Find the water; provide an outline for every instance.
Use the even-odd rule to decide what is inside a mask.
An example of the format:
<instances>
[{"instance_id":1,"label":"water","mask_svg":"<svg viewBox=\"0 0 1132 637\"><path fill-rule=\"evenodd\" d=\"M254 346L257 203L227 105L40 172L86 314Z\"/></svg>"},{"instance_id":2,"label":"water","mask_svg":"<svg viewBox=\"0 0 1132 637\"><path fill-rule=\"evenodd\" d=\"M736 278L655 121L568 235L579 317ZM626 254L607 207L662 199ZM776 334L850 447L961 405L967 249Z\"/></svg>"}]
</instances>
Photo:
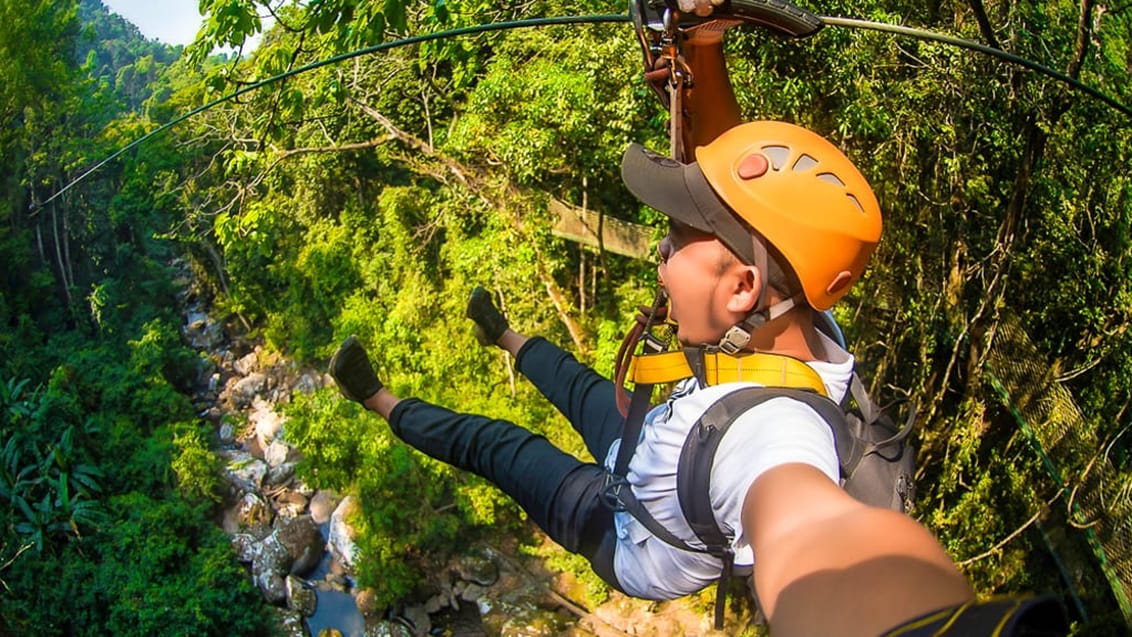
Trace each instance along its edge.
<instances>
[{"instance_id":1,"label":"water","mask_svg":"<svg viewBox=\"0 0 1132 637\"><path fill-rule=\"evenodd\" d=\"M307 626L312 636L317 637L322 630L330 628L338 629L344 637L362 637L365 629L364 619L357 609L353 596L345 592L316 590L318 601L316 612L310 617L306 619Z\"/></svg>"},{"instance_id":2,"label":"water","mask_svg":"<svg viewBox=\"0 0 1132 637\"><path fill-rule=\"evenodd\" d=\"M318 566L307 578L315 586L317 606L314 614L305 620L312 637L318 637L321 630L336 629L345 637L363 637L365 629L365 619L358 610L353 596L348 592L333 590L322 590L327 574L332 572L333 560L328 551L323 554ZM447 609L431 617L433 627L432 634L444 634L454 637L484 637L480 615L476 603L462 602L459 610ZM324 543L328 540L329 524L319 524Z\"/></svg>"},{"instance_id":3,"label":"water","mask_svg":"<svg viewBox=\"0 0 1132 637\"><path fill-rule=\"evenodd\" d=\"M317 606L314 614L305 620L311 635L315 637L324 629L337 629L345 637L363 637L365 626L364 618L358 610L354 598L350 593L336 590L323 590L321 586L316 586ZM307 578L314 584L320 584L325 581L326 575L331 572L332 558L328 551L323 554L318 566ZM324 543L328 540L329 524L319 524Z\"/></svg>"}]
</instances>

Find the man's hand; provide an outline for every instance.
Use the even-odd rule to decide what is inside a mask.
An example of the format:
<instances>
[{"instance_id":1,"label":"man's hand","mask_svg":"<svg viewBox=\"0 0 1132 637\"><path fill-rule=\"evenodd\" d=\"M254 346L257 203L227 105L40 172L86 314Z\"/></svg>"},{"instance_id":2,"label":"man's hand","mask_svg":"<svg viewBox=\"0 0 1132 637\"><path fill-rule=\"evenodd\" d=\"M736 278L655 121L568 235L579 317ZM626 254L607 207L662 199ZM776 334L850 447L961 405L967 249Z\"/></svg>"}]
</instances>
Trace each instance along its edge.
<instances>
[{"instance_id":1,"label":"man's hand","mask_svg":"<svg viewBox=\"0 0 1132 637\"><path fill-rule=\"evenodd\" d=\"M711 14L714 8L722 4L723 0L678 0L678 6L681 11L687 13L692 13L700 17L705 17Z\"/></svg>"}]
</instances>

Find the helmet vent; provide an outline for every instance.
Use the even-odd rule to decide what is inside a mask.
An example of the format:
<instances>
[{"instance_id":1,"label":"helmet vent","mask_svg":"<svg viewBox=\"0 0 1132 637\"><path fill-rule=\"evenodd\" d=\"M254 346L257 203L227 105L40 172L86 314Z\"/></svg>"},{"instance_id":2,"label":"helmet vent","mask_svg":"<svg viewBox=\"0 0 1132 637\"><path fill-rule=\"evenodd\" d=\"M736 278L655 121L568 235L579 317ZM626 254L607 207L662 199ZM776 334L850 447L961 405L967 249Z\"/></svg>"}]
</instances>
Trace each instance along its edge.
<instances>
[{"instance_id":1,"label":"helmet vent","mask_svg":"<svg viewBox=\"0 0 1132 637\"><path fill-rule=\"evenodd\" d=\"M844 188L846 185L838 176L832 173L827 172L817 175L818 178L824 181Z\"/></svg>"},{"instance_id":2,"label":"helmet vent","mask_svg":"<svg viewBox=\"0 0 1132 637\"><path fill-rule=\"evenodd\" d=\"M764 153L769 157L773 168L776 171L780 171L785 163L789 155L789 148L784 146L767 146L763 148Z\"/></svg>"},{"instance_id":3,"label":"helmet vent","mask_svg":"<svg viewBox=\"0 0 1132 637\"><path fill-rule=\"evenodd\" d=\"M811 169L819 163L817 159L807 154L802 154L793 165L793 170L797 172L807 171Z\"/></svg>"},{"instance_id":4,"label":"helmet vent","mask_svg":"<svg viewBox=\"0 0 1132 637\"><path fill-rule=\"evenodd\" d=\"M867 214L863 206L857 198L856 196L850 193L846 193L847 198L853 203L862 214Z\"/></svg>"}]
</instances>

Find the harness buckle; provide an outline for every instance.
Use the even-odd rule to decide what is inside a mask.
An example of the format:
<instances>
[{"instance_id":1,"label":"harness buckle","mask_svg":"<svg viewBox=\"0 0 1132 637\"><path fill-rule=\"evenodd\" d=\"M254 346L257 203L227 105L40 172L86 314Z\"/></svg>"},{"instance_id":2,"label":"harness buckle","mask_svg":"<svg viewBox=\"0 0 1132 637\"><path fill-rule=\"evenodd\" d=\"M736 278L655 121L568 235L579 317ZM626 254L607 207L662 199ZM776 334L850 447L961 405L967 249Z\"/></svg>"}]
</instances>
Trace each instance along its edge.
<instances>
[{"instance_id":1,"label":"harness buckle","mask_svg":"<svg viewBox=\"0 0 1132 637\"><path fill-rule=\"evenodd\" d=\"M724 335L718 345L719 350L728 355L734 355L742 351L750 341L752 334L736 325L731 327Z\"/></svg>"},{"instance_id":2,"label":"harness buckle","mask_svg":"<svg viewBox=\"0 0 1132 637\"><path fill-rule=\"evenodd\" d=\"M663 340L657 337L650 332L646 332L642 337L642 355L648 355L660 353L667 349L667 343Z\"/></svg>"},{"instance_id":3,"label":"harness buckle","mask_svg":"<svg viewBox=\"0 0 1132 637\"><path fill-rule=\"evenodd\" d=\"M599 497L602 503L613 512L623 512L627 510L621 498L621 492L622 488L629 488L629 484L626 478L618 476L609 471L606 471L604 483Z\"/></svg>"}]
</instances>

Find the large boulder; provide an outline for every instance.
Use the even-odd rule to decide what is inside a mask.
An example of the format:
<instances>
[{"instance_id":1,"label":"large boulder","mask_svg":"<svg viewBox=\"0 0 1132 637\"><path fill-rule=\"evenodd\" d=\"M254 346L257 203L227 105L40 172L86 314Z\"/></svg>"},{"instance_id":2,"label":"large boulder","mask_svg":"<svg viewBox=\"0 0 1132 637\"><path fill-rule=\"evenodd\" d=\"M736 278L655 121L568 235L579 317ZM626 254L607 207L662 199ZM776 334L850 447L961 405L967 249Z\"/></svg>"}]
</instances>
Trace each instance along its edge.
<instances>
[{"instance_id":1,"label":"large boulder","mask_svg":"<svg viewBox=\"0 0 1132 637\"><path fill-rule=\"evenodd\" d=\"M304 514L307 508L308 499L300 493L296 491L288 489L284 489L272 497L272 504L278 518L294 518Z\"/></svg>"},{"instance_id":2,"label":"large boulder","mask_svg":"<svg viewBox=\"0 0 1132 637\"><path fill-rule=\"evenodd\" d=\"M255 397L261 394L267 387L268 379L265 374L258 372L252 372L254 373L233 382L228 390L228 397L233 406L237 409L245 409L252 405Z\"/></svg>"},{"instance_id":3,"label":"large boulder","mask_svg":"<svg viewBox=\"0 0 1132 637\"><path fill-rule=\"evenodd\" d=\"M380 615L380 610L377 605L376 593L371 589L359 589L355 595L355 604L360 614L367 619L372 619Z\"/></svg>"},{"instance_id":4,"label":"large boulder","mask_svg":"<svg viewBox=\"0 0 1132 637\"><path fill-rule=\"evenodd\" d=\"M286 599L286 586L285 577L294 561L287 549L278 539L277 535L273 533L263 541L258 544L253 551L252 570L253 580L259 588L268 602L274 604L283 604Z\"/></svg>"},{"instance_id":5,"label":"large boulder","mask_svg":"<svg viewBox=\"0 0 1132 637\"><path fill-rule=\"evenodd\" d=\"M388 621L383 620L366 626L363 637L415 637L413 632L406 626L398 622Z\"/></svg>"},{"instance_id":6,"label":"large boulder","mask_svg":"<svg viewBox=\"0 0 1132 637\"><path fill-rule=\"evenodd\" d=\"M236 504L236 518L237 528L246 530L257 535L261 535L260 529L266 528L270 529L272 520L272 510L265 500L257 493L251 492L244 494Z\"/></svg>"},{"instance_id":7,"label":"large boulder","mask_svg":"<svg viewBox=\"0 0 1132 637\"><path fill-rule=\"evenodd\" d=\"M499 578L499 568L497 563L492 559L491 555L484 552L473 552L460 556L455 563L455 570L460 579L481 586L492 586Z\"/></svg>"},{"instance_id":8,"label":"large boulder","mask_svg":"<svg viewBox=\"0 0 1132 637\"><path fill-rule=\"evenodd\" d=\"M204 311L192 311L187 316L186 325L183 329L183 333L187 338L192 348L199 351L212 351L219 347L224 341L224 335L223 326L211 320Z\"/></svg>"},{"instance_id":9,"label":"large boulder","mask_svg":"<svg viewBox=\"0 0 1132 637\"><path fill-rule=\"evenodd\" d=\"M291 462L287 462L276 466L272 466L268 471L264 479L264 487L270 487L281 486L290 482L294 476L296 468L295 463Z\"/></svg>"},{"instance_id":10,"label":"large boulder","mask_svg":"<svg viewBox=\"0 0 1132 637\"><path fill-rule=\"evenodd\" d=\"M274 633L280 637L312 637L302 614L292 610L284 608L278 608L274 610L275 616L275 623L279 630Z\"/></svg>"},{"instance_id":11,"label":"large boulder","mask_svg":"<svg viewBox=\"0 0 1132 637\"><path fill-rule=\"evenodd\" d=\"M533 597L507 600L484 596L477 601L481 616L483 631L488 635L503 637L552 637L561 633L569 626L568 618L554 610L541 607Z\"/></svg>"},{"instance_id":12,"label":"large boulder","mask_svg":"<svg viewBox=\"0 0 1132 637\"><path fill-rule=\"evenodd\" d=\"M282 430L284 422L283 417L275 411L271 404L257 396L252 398L251 409L248 415L248 422L254 426L255 433L261 447L267 448L278 436Z\"/></svg>"},{"instance_id":13,"label":"large boulder","mask_svg":"<svg viewBox=\"0 0 1132 637\"><path fill-rule=\"evenodd\" d=\"M331 517L328 538L328 548L334 557L347 568L352 569L356 567L359 551L356 543L357 531L349 524L348 519L359 512L359 505L353 496L345 496L335 509Z\"/></svg>"},{"instance_id":14,"label":"large boulder","mask_svg":"<svg viewBox=\"0 0 1132 637\"><path fill-rule=\"evenodd\" d=\"M323 524L329 522L334 511L340 502L340 498L336 494L331 491L325 490L319 490L312 497L309 504L310 513L317 524Z\"/></svg>"},{"instance_id":15,"label":"large boulder","mask_svg":"<svg viewBox=\"0 0 1132 637\"><path fill-rule=\"evenodd\" d=\"M247 376L256 371L258 364L258 356L257 352L253 351L238 359L233 364L233 369L239 376Z\"/></svg>"},{"instance_id":16,"label":"large boulder","mask_svg":"<svg viewBox=\"0 0 1132 637\"><path fill-rule=\"evenodd\" d=\"M264 449L264 459L270 468L276 468L281 466L286 463L291 453L291 447L279 439L273 439Z\"/></svg>"},{"instance_id":17,"label":"large boulder","mask_svg":"<svg viewBox=\"0 0 1132 637\"><path fill-rule=\"evenodd\" d=\"M293 391L299 392L305 394L311 394L322 386L322 374L307 371L301 374L297 380L292 384Z\"/></svg>"},{"instance_id":18,"label":"large boulder","mask_svg":"<svg viewBox=\"0 0 1132 637\"><path fill-rule=\"evenodd\" d=\"M293 575L288 575L285 580L286 598L287 608L300 613L305 617L309 617L313 615L317 607L317 595L315 591L305 586L301 579Z\"/></svg>"},{"instance_id":19,"label":"large boulder","mask_svg":"<svg viewBox=\"0 0 1132 637\"><path fill-rule=\"evenodd\" d=\"M267 463L254 457L246 452L231 452L224 456L228 461L225 467L225 479L239 491L244 492L250 492L258 490L261 486L270 468Z\"/></svg>"},{"instance_id":20,"label":"large boulder","mask_svg":"<svg viewBox=\"0 0 1132 637\"><path fill-rule=\"evenodd\" d=\"M260 540L251 534L245 533L236 533L231 536L230 541L236 553L237 559L244 563L249 563L253 562Z\"/></svg>"},{"instance_id":21,"label":"large boulder","mask_svg":"<svg viewBox=\"0 0 1132 637\"><path fill-rule=\"evenodd\" d=\"M306 575L318 565L324 549L324 544L318 526L309 515L302 515L291 519L280 518L274 533L280 543L287 551L291 558L290 574Z\"/></svg>"}]
</instances>

